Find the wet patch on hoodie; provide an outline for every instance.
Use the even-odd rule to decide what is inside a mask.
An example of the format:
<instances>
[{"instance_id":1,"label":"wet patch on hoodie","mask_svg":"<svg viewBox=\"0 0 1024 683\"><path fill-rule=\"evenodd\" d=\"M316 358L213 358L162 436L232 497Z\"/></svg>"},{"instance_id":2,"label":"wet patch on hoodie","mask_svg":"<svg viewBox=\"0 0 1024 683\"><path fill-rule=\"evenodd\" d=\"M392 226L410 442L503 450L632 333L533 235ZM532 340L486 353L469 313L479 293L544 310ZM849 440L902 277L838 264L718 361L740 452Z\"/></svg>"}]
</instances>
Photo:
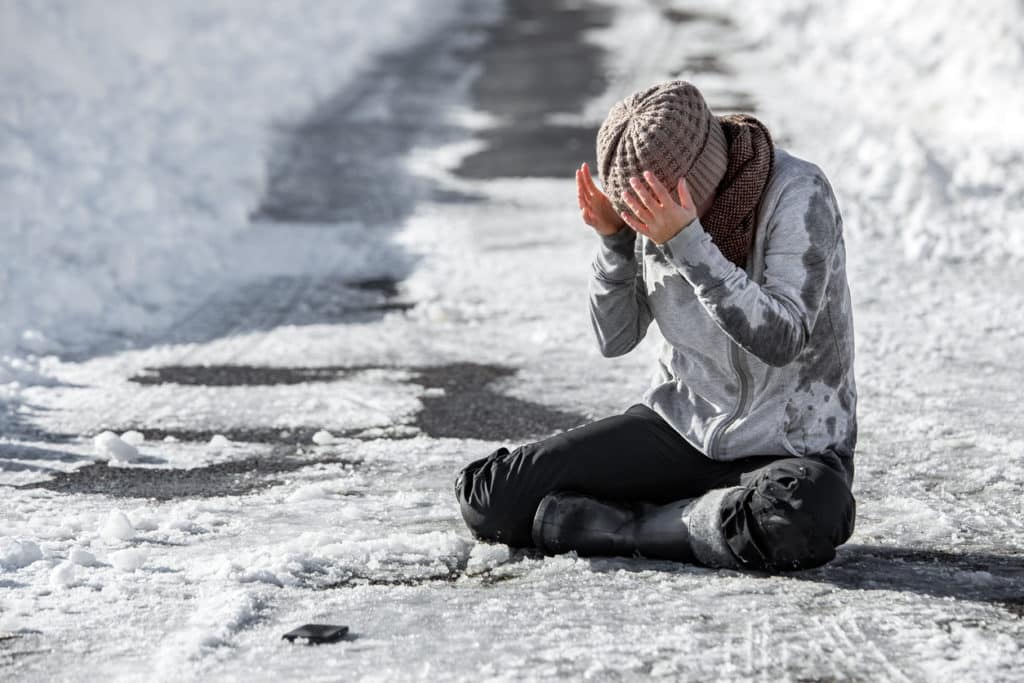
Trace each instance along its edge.
<instances>
[{"instance_id":1,"label":"wet patch on hoodie","mask_svg":"<svg viewBox=\"0 0 1024 683\"><path fill-rule=\"evenodd\" d=\"M749 340L748 350L766 363L775 367L783 367L795 358L790 354L793 345L792 332L792 323L770 308L764 308L762 312L762 323L755 328L751 326L745 312L741 308L734 306L718 306L717 312L725 327L735 330L736 338Z\"/></svg>"},{"instance_id":2,"label":"wet patch on hoodie","mask_svg":"<svg viewBox=\"0 0 1024 683\"><path fill-rule=\"evenodd\" d=\"M840 245L835 201L825 181L815 177L818 190L810 196L804 218L809 244L803 258L805 278L801 293L803 301L810 310L821 308L813 331L812 352L800 369L797 389L810 392L812 385L818 382L833 390L840 388L847 374L840 342L847 344L852 333L849 327L848 311L844 310L834 317L831 306L838 293L824 289L835 290L836 285L828 281L829 260L835 261L839 257L833 250ZM851 410L850 398L847 391L839 391L837 396L842 408L847 411Z\"/></svg>"},{"instance_id":3,"label":"wet patch on hoodie","mask_svg":"<svg viewBox=\"0 0 1024 683\"><path fill-rule=\"evenodd\" d=\"M714 281L710 267L704 263L700 263L690 266L689 270L691 270L693 278L692 283L698 287L704 287Z\"/></svg>"},{"instance_id":4,"label":"wet patch on hoodie","mask_svg":"<svg viewBox=\"0 0 1024 683\"><path fill-rule=\"evenodd\" d=\"M726 305L717 305L714 310L723 327L733 331L731 338L747 340L747 346L742 345L746 350L765 362L776 367L784 365L792 360L789 353L792 343L789 322L771 308L762 309L763 320L756 328L752 326L746 312L738 306ZM709 266L703 262L690 267L693 283L698 292L705 290L717 284Z\"/></svg>"},{"instance_id":5,"label":"wet patch on hoodie","mask_svg":"<svg viewBox=\"0 0 1024 683\"><path fill-rule=\"evenodd\" d=\"M836 219L824 182L819 178L814 179L819 189L811 195L803 219L809 245L802 257L802 264L804 268L804 280L801 292L801 297L807 310L812 311L820 308L821 298L828 283L829 264L832 259L834 248L837 242Z\"/></svg>"},{"instance_id":6,"label":"wet patch on hoodie","mask_svg":"<svg viewBox=\"0 0 1024 683\"><path fill-rule=\"evenodd\" d=\"M636 252L636 233L627 228L622 228L628 232L617 234L611 237L604 238L604 242L612 252L630 261L635 260Z\"/></svg>"}]
</instances>

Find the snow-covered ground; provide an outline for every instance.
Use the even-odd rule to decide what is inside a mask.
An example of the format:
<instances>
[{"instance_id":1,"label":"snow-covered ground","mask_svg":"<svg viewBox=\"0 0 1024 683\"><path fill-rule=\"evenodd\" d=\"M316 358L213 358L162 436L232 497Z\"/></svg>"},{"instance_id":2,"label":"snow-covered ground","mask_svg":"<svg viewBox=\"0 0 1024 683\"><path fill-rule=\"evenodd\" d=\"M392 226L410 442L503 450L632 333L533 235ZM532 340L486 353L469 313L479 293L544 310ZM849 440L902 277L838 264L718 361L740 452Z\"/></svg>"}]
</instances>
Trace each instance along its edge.
<instances>
[{"instance_id":1,"label":"snow-covered ground","mask_svg":"<svg viewBox=\"0 0 1024 683\"><path fill-rule=\"evenodd\" d=\"M600 359L585 314L585 284L595 240L577 218L571 178L469 180L451 171L478 148L471 132L502 125L500 117L470 110L466 82L427 83L445 98L444 129L401 160L407 172L443 192L398 193L412 208L386 227L356 216L341 223L249 221L264 195L274 129L340 93L355 92L364 106L343 114L352 123L405 121L386 104L418 76L365 77L384 55L426 42L428 54L450 49L470 61L482 27L510 19L489 3L318 3L293 0L273 3L6 3L0 7L0 183L6 248L0 261L5 432L0 453L0 673L22 679L431 679L636 678L647 675L696 680L1017 680L1024 660L1024 428L1018 403L1024 342L1024 135L1014 125L1024 112L1024 8L1018 3L891 2L758 4L620 2L612 26L590 30L587 39L609 50L607 91L573 111L551 112L552 123L597 125L612 101L650 82L679 75L699 83L715 107L749 102L787 148L820 164L832 179L843 209L856 318L861 429L857 463L858 531L827 568L778 578L643 561L536 557L472 541L451 495L459 466L506 443L501 435L446 433L423 415L474 396L595 418L626 407L644 388L656 338L622 360ZM316 648L288 645L279 635L305 622L349 624L352 634L344 643Z\"/></svg>"}]
</instances>

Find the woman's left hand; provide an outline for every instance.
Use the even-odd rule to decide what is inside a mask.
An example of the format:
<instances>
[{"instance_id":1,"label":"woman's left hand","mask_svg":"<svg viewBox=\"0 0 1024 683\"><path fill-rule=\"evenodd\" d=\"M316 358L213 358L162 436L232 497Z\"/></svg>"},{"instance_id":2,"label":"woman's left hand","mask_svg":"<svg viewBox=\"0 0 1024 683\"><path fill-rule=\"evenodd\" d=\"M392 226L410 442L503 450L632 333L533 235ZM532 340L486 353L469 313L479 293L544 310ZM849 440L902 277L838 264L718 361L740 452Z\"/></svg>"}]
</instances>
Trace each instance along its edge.
<instances>
[{"instance_id":1,"label":"woman's left hand","mask_svg":"<svg viewBox=\"0 0 1024 683\"><path fill-rule=\"evenodd\" d=\"M646 236L659 245L671 239L698 216L684 178L679 179L677 189L680 203L676 203L668 191L651 171L645 171L642 179L635 176L629 179L632 191L627 190L622 193L622 199L632 211L624 211L620 214L627 225L639 233Z\"/></svg>"}]
</instances>

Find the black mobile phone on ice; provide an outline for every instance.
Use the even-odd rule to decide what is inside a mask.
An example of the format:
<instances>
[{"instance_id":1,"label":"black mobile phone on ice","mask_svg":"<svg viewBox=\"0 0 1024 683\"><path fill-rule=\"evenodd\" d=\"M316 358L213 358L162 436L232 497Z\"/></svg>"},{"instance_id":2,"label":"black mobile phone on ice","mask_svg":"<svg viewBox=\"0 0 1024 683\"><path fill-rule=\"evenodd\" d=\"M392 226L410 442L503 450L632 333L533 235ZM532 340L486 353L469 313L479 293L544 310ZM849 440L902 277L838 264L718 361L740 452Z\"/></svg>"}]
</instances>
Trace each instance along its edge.
<instances>
[{"instance_id":1,"label":"black mobile phone on ice","mask_svg":"<svg viewBox=\"0 0 1024 683\"><path fill-rule=\"evenodd\" d=\"M341 625L307 624L294 629L281 637L293 643L297 639L306 639L309 644L321 644L337 642L343 638L348 632L348 626Z\"/></svg>"}]
</instances>

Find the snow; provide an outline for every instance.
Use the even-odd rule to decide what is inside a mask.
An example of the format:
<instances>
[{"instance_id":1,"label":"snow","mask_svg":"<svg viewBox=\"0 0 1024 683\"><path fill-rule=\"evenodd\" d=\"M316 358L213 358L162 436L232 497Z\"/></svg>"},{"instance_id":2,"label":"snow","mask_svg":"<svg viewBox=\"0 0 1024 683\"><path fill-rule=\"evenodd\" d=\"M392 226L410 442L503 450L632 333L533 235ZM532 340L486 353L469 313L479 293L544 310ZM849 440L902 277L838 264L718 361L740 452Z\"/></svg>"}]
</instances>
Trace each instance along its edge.
<instances>
[{"instance_id":1,"label":"snow","mask_svg":"<svg viewBox=\"0 0 1024 683\"><path fill-rule=\"evenodd\" d=\"M0 537L0 566L6 570L15 570L20 569L42 559L42 553L39 546L35 542L25 539L6 537Z\"/></svg>"},{"instance_id":2,"label":"snow","mask_svg":"<svg viewBox=\"0 0 1024 683\"><path fill-rule=\"evenodd\" d=\"M130 463L139 459L140 454L135 446L123 440L116 434L110 431L105 431L93 437L93 443L96 454L102 459L109 460L114 463Z\"/></svg>"},{"instance_id":3,"label":"snow","mask_svg":"<svg viewBox=\"0 0 1024 683\"><path fill-rule=\"evenodd\" d=\"M50 574L50 586L57 590L71 587L75 582L76 577L75 570L75 563L69 560L61 563L54 567Z\"/></svg>"},{"instance_id":4,"label":"snow","mask_svg":"<svg viewBox=\"0 0 1024 683\"><path fill-rule=\"evenodd\" d=\"M96 564L96 559L95 555L81 547L75 546L68 551L68 560L75 564L88 567Z\"/></svg>"},{"instance_id":5,"label":"snow","mask_svg":"<svg viewBox=\"0 0 1024 683\"><path fill-rule=\"evenodd\" d=\"M284 0L271 6L235 0L141 5L130 0L37 3L25 0L5 3L0 8L0 78L6 84L0 93L0 202L18 209L5 215L3 233L8 257L0 262L0 305L6 317L0 332L0 379L13 374L18 382L37 382L30 357L116 345L125 337L162 329L220 285L309 265L302 249L267 249L267 240L281 240L248 220L264 181L268 129L275 123L304 112L357 76L364 65L396 43L413 40L441 24L454 7L425 8L414 0L394 0L383 5L365 0L326 4L310 0ZM366 269L353 259L349 270Z\"/></svg>"},{"instance_id":6,"label":"snow","mask_svg":"<svg viewBox=\"0 0 1024 683\"><path fill-rule=\"evenodd\" d=\"M128 430L121 434L119 438L124 443L134 447L137 447L146 441L144 434L136 430Z\"/></svg>"},{"instance_id":7,"label":"snow","mask_svg":"<svg viewBox=\"0 0 1024 683\"><path fill-rule=\"evenodd\" d=\"M480 202L419 201L392 240L361 224L270 226L248 221L261 189L270 128L354 82L375 57L453 20L456 4L283 1L279 3L7 3L1 8L0 197L10 210L1 260L0 397L26 440L0 440L0 672L29 680L337 679L408 680L632 679L656 676L688 680L1016 680L1021 660L1020 551L1024 538L1024 436L1018 412L1024 279L1019 275L1023 140L1009 113L1022 111L1020 4L776 2L750 12L724 0L680 7L732 17L671 24L653 3L624 0L612 26L587 38L614 48L608 92L558 120L595 125L613 99L670 74L692 54L718 54L732 74L688 72L716 102L742 88L784 146L820 164L832 180L844 212L856 316L861 429L856 478L857 531L830 567L778 578L631 559L543 558L472 540L451 495L457 468L506 444L502 441L431 437L413 419L425 405L456 398L459 389L419 386L409 368L459 362L496 363L520 369L493 386L501 393L598 418L628 406L646 385L657 334L624 359L602 360L593 345L583 299L594 238L578 221L570 179L466 181L449 172L480 143L462 140L410 152L410 170ZM372 258L387 240L416 264L399 288L415 309L347 323L225 308L221 313L256 316L212 339L191 336L188 313L240 281L291 273L367 277L399 273L406 262ZM238 495L158 499L20 488L109 459L103 475L168 477L190 471L212 481L221 465L273 462L281 445L228 438L253 425L301 437L285 457L306 465L289 471L227 473L230 485L255 479L269 484ZM328 382L223 386L135 383L126 379L171 365L363 366ZM293 647L280 634L310 622L348 624L353 638L321 648ZM501 124L455 98L449 120L475 131ZM203 430L203 438L143 437L153 428ZM122 348L142 333L159 343Z\"/></svg>"},{"instance_id":8,"label":"snow","mask_svg":"<svg viewBox=\"0 0 1024 683\"><path fill-rule=\"evenodd\" d=\"M336 442L336 437L327 430L319 430L312 437L313 444L322 445L329 445Z\"/></svg>"},{"instance_id":9,"label":"snow","mask_svg":"<svg viewBox=\"0 0 1024 683\"><path fill-rule=\"evenodd\" d=\"M796 151L811 154L828 170L844 208L845 226L863 239L882 240L900 249L908 260L975 261L995 265L1018 261L1024 256L1024 207L1018 199L1024 194L1024 170L1020 162L1022 132L1013 123L1024 111L1024 91L1015 84L1024 68L1024 47L1018 27L1024 22L1024 9L1018 1L996 0L976 6L954 0L897 2L811 3L804 0L783 0L745 17L744 28L763 46L737 62L752 78L769 73L774 77L760 80L759 104L794 138Z\"/></svg>"},{"instance_id":10,"label":"snow","mask_svg":"<svg viewBox=\"0 0 1024 683\"><path fill-rule=\"evenodd\" d=\"M135 529L126 515L118 509L115 509L110 511L103 523L100 532L101 536L110 541L129 541L135 537Z\"/></svg>"},{"instance_id":11,"label":"snow","mask_svg":"<svg viewBox=\"0 0 1024 683\"><path fill-rule=\"evenodd\" d=\"M211 449L217 450L227 448L229 448L232 444L231 440L221 434L214 434L211 438L208 444Z\"/></svg>"},{"instance_id":12,"label":"snow","mask_svg":"<svg viewBox=\"0 0 1024 683\"><path fill-rule=\"evenodd\" d=\"M132 548L127 548L110 553L108 560L113 567L123 572L133 572L141 568L145 565L147 557L146 553L140 550Z\"/></svg>"}]
</instances>

